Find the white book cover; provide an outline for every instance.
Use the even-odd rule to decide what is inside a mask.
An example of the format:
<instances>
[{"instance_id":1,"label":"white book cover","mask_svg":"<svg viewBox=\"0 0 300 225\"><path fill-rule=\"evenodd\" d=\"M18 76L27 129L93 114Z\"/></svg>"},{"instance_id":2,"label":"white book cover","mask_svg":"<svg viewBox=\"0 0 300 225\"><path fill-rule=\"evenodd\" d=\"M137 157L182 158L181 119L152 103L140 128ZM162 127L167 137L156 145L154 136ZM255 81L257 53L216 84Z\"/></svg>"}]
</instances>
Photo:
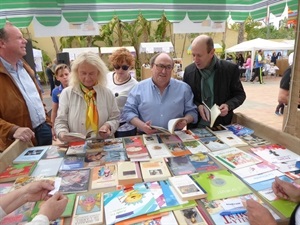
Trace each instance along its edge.
<instances>
[{"instance_id":1,"label":"white book cover","mask_svg":"<svg viewBox=\"0 0 300 225\"><path fill-rule=\"evenodd\" d=\"M172 157L172 155L167 146L163 143L159 143L155 144L149 144L145 146L147 147L149 154L150 152L151 158L157 158L168 157Z\"/></svg>"},{"instance_id":2,"label":"white book cover","mask_svg":"<svg viewBox=\"0 0 300 225\"><path fill-rule=\"evenodd\" d=\"M263 162L246 167L238 169L235 169L233 172L237 175L242 178L244 178L256 175L263 173L265 173L279 168L273 164L266 162L268 161L263 161Z\"/></svg>"},{"instance_id":3,"label":"white book cover","mask_svg":"<svg viewBox=\"0 0 300 225\"><path fill-rule=\"evenodd\" d=\"M195 140L191 141L187 141L183 142L184 146L193 154L201 153L205 153L209 152L209 149L203 144L199 141L198 140Z\"/></svg>"},{"instance_id":4,"label":"white book cover","mask_svg":"<svg viewBox=\"0 0 300 225\"><path fill-rule=\"evenodd\" d=\"M199 138L189 130L182 130L180 131L175 131L175 134L180 138L182 142L191 141L197 140Z\"/></svg>"},{"instance_id":5,"label":"white book cover","mask_svg":"<svg viewBox=\"0 0 300 225\"><path fill-rule=\"evenodd\" d=\"M269 189L265 189L257 192L260 194L260 195L269 201L273 201L277 199L278 199L274 192L272 188L267 188Z\"/></svg>"},{"instance_id":6,"label":"white book cover","mask_svg":"<svg viewBox=\"0 0 300 225\"><path fill-rule=\"evenodd\" d=\"M140 167L142 175L144 182L146 182L164 180L169 179L167 178L172 176L171 175L167 166L163 158L160 159L152 160L145 162L140 162Z\"/></svg>"},{"instance_id":7,"label":"white book cover","mask_svg":"<svg viewBox=\"0 0 300 225\"><path fill-rule=\"evenodd\" d=\"M39 160L36 167L31 175L31 176L35 177L40 176L56 176L63 160L63 158L54 158L52 159L43 159Z\"/></svg>"},{"instance_id":8,"label":"white book cover","mask_svg":"<svg viewBox=\"0 0 300 225\"><path fill-rule=\"evenodd\" d=\"M238 147L247 146L249 145L240 138L233 133L234 132L228 131L224 131L216 134L219 139L231 147Z\"/></svg>"},{"instance_id":9,"label":"white book cover","mask_svg":"<svg viewBox=\"0 0 300 225\"><path fill-rule=\"evenodd\" d=\"M85 143L83 144L73 145L69 146L68 151L67 149L66 155L82 155L86 154L86 150Z\"/></svg>"},{"instance_id":10,"label":"white book cover","mask_svg":"<svg viewBox=\"0 0 300 225\"><path fill-rule=\"evenodd\" d=\"M142 137L143 135L143 140L145 145L154 144L158 144L159 142L157 135L154 134L152 135L143 134Z\"/></svg>"},{"instance_id":11,"label":"white book cover","mask_svg":"<svg viewBox=\"0 0 300 225\"><path fill-rule=\"evenodd\" d=\"M245 167L259 163L263 161L247 153L246 152L235 147L227 149L209 153L210 155L216 159L226 167L231 170L232 170Z\"/></svg>"},{"instance_id":12,"label":"white book cover","mask_svg":"<svg viewBox=\"0 0 300 225\"><path fill-rule=\"evenodd\" d=\"M263 181L272 179L276 177L276 176L279 177L284 175L283 173L277 170L272 170L274 171L271 171L261 174L256 175L249 177L244 178L243 180L249 184L257 183Z\"/></svg>"},{"instance_id":13,"label":"white book cover","mask_svg":"<svg viewBox=\"0 0 300 225\"><path fill-rule=\"evenodd\" d=\"M16 163L32 162L39 161L47 151L48 150L50 146L49 145L47 146L41 146L31 147L24 150L18 157L13 160L13 163L18 164Z\"/></svg>"},{"instance_id":14,"label":"white book cover","mask_svg":"<svg viewBox=\"0 0 300 225\"><path fill-rule=\"evenodd\" d=\"M298 170L300 169L296 167L296 162L299 160L290 160L292 161L280 162L273 162L273 164L277 166L279 171L284 172L282 173L289 172Z\"/></svg>"}]
</instances>

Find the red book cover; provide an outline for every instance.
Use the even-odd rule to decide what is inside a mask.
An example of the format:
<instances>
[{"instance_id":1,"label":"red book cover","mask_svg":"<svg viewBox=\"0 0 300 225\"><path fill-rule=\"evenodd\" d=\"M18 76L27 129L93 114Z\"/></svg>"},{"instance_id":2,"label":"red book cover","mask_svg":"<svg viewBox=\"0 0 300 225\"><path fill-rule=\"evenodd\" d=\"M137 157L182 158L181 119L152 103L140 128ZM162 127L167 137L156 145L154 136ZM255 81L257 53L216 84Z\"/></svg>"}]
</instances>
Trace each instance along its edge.
<instances>
[{"instance_id":1,"label":"red book cover","mask_svg":"<svg viewBox=\"0 0 300 225\"><path fill-rule=\"evenodd\" d=\"M22 177L29 176L32 172L36 166L38 164L35 162L30 162L32 163L27 163L13 164L8 166L4 171L0 173L0 183L4 182L13 181L20 177Z\"/></svg>"},{"instance_id":2,"label":"red book cover","mask_svg":"<svg viewBox=\"0 0 300 225\"><path fill-rule=\"evenodd\" d=\"M138 158L150 155L148 153L148 152L147 148L144 146L132 146L130 147L126 147L126 151L128 158Z\"/></svg>"}]
</instances>

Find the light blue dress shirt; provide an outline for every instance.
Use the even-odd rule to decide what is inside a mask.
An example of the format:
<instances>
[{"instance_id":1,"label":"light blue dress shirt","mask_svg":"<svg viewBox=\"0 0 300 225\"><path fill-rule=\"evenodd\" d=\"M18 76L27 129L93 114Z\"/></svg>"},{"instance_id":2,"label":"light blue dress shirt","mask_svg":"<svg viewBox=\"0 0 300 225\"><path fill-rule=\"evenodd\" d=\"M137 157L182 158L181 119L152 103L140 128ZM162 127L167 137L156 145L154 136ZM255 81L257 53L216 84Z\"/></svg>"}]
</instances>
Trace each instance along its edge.
<instances>
[{"instance_id":1,"label":"light blue dress shirt","mask_svg":"<svg viewBox=\"0 0 300 225\"><path fill-rule=\"evenodd\" d=\"M198 119L197 108L193 101L193 94L190 86L183 82L175 79L171 78L169 85L165 89L162 96L158 87L153 83L152 78L149 78L138 83L131 91L128 96L127 101L123 109L123 115L128 123L134 118L137 117L144 122L151 121L151 125L160 126L168 129L168 122L170 119L179 118L183 117L188 114L194 118L193 123L196 123Z\"/></svg>"},{"instance_id":2,"label":"light blue dress shirt","mask_svg":"<svg viewBox=\"0 0 300 225\"><path fill-rule=\"evenodd\" d=\"M4 66L11 75L13 79L17 85L22 94L27 106L32 124L32 127L35 128L46 121L46 119L45 110L38 91L32 79L25 69L24 69L22 61L18 61L17 66L17 71L13 68L14 67L2 58L0 56L0 59Z\"/></svg>"}]
</instances>

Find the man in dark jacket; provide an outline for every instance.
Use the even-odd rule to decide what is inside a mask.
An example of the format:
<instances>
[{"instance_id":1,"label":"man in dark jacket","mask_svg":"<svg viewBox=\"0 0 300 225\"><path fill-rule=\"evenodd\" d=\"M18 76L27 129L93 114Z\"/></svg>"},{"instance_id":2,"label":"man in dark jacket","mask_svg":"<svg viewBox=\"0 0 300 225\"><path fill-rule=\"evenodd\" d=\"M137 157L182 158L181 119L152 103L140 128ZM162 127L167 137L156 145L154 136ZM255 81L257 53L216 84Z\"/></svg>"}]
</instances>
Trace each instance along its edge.
<instances>
[{"instance_id":1,"label":"man in dark jacket","mask_svg":"<svg viewBox=\"0 0 300 225\"><path fill-rule=\"evenodd\" d=\"M221 112L220 116L216 120L215 125L221 124L226 125L230 124L233 116L233 110L238 107L244 102L246 95L239 77L239 69L237 65L226 61L218 59L214 53L215 52L214 45L212 38L206 35L200 35L194 39L191 46L192 48L193 63L186 67L183 80L191 86L194 96L194 102L198 108L201 118L198 123L198 127L203 127L209 125L209 122L205 116L203 102L210 107L217 103Z\"/></svg>"}]
</instances>

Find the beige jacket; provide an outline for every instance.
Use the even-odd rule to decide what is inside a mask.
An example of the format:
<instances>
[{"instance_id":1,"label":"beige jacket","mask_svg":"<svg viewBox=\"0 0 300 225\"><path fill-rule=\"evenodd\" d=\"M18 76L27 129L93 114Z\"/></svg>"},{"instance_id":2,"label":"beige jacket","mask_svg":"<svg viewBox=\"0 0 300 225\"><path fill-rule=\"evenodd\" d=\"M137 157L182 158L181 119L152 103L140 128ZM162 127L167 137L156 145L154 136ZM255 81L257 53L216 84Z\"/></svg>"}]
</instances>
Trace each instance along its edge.
<instances>
[{"instance_id":1,"label":"beige jacket","mask_svg":"<svg viewBox=\"0 0 300 225\"><path fill-rule=\"evenodd\" d=\"M84 95L79 86L77 87L68 87L63 90L60 96L59 103L58 114L56 118L54 127L57 136L61 131L71 132L78 132L86 135L90 130L86 130L86 117L87 105L84 99ZM112 134L114 134L117 129L119 125L119 119L120 113L116 102L115 97L110 90L105 87L99 85L95 85L94 90L96 91L97 107L99 118L99 128L105 123L110 124Z\"/></svg>"}]
</instances>

